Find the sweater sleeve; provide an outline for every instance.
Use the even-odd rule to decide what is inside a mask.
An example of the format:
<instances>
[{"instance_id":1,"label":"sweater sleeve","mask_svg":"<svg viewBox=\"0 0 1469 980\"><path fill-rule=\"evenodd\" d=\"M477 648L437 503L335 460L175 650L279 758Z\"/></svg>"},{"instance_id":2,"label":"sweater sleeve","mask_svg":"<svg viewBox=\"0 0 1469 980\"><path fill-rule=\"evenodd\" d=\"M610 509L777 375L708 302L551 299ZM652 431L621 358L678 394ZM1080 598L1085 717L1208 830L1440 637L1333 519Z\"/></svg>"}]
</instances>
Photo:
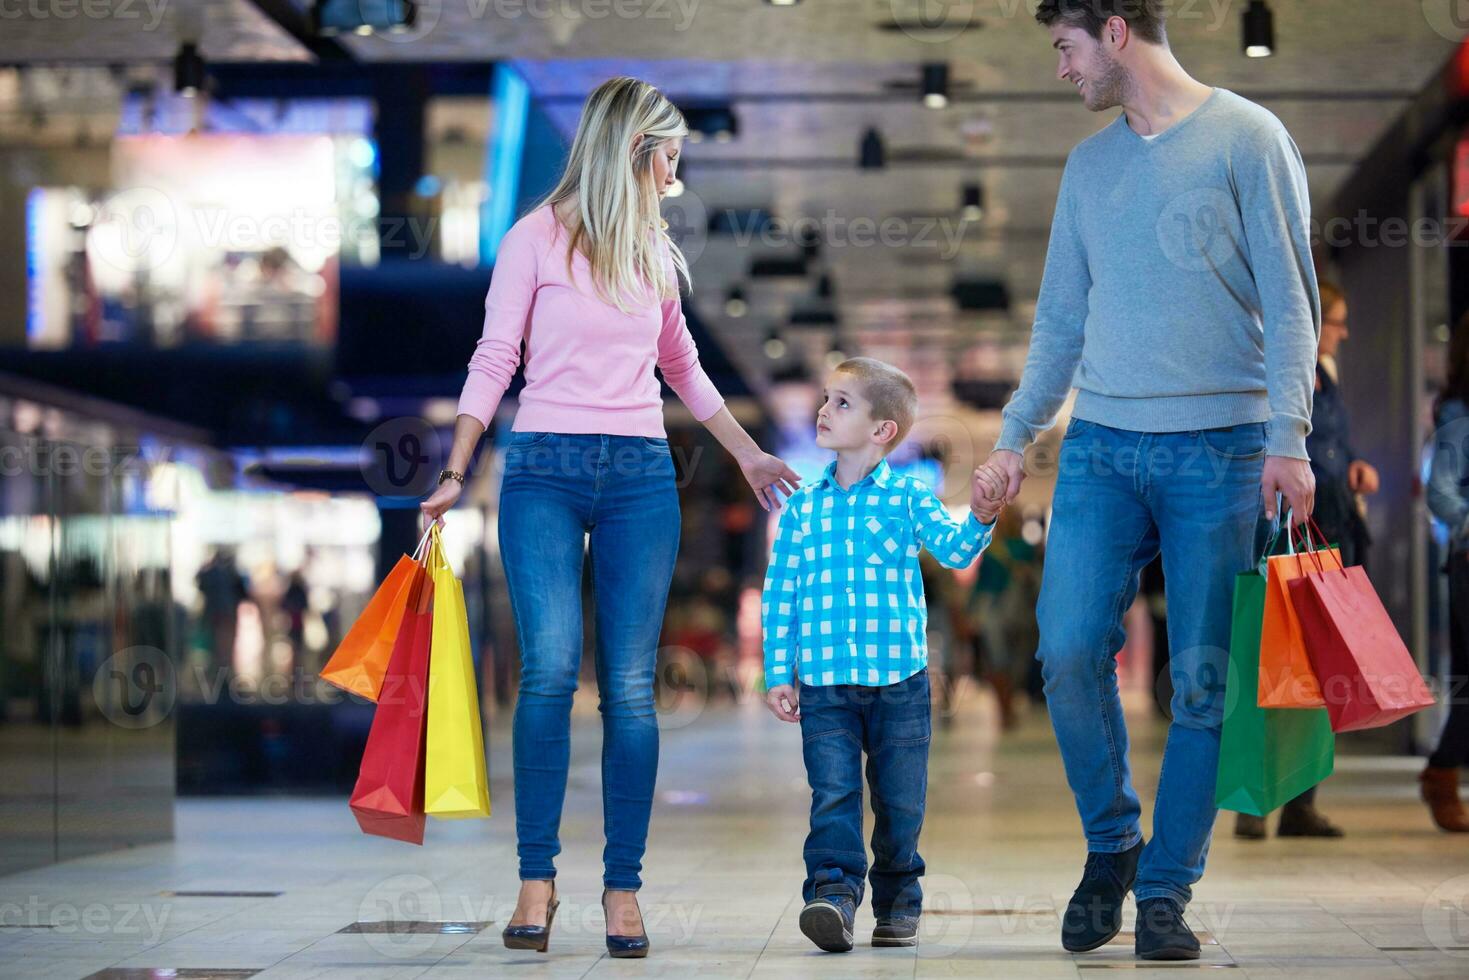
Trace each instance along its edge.
<instances>
[{"instance_id":1,"label":"sweater sleeve","mask_svg":"<svg viewBox=\"0 0 1469 980\"><path fill-rule=\"evenodd\" d=\"M724 400L701 366L696 345L690 333L679 295L661 302L662 325L658 342L657 365L664 378L698 421L703 422L717 414L724 404ZM668 267L670 275L675 274L670 260Z\"/></svg>"},{"instance_id":2,"label":"sweater sleeve","mask_svg":"<svg viewBox=\"0 0 1469 980\"><path fill-rule=\"evenodd\" d=\"M467 379L458 402L457 414L473 416L487 428L521 360L521 345L528 326L529 316L537 285L538 244L535 226L522 220L512 226L500 243L485 304L485 319L482 333L469 362Z\"/></svg>"},{"instance_id":3,"label":"sweater sleeve","mask_svg":"<svg viewBox=\"0 0 1469 980\"><path fill-rule=\"evenodd\" d=\"M1082 353L1088 298L1092 283L1085 250L1075 217L1072 157L1063 172L1052 224L1028 354L1020 385L1003 410L1001 432L995 448L1020 453L1051 425L1070 391Z\"/></svg>"},{"instance_id":4,"label":"sweater sleeve","mask_svg":"<svg viewBox=\"0 0 1469 980\"><path fill-rule=\"evenodd\" d=\"M1442 409L1438 427L1432 437L1432 463L1426 490L1427 503L1431 512L1448 526L1453 537L1469 540L1469 413L1461 402L1451 401Z\"/></svg>"},{"instance_id":5,"label":"sweater sleeve","mask_svg":"<svg viewBox=\"0 0 1469 980\"><path fill-rule=\"evenodd\" d=\"M1231 162L1251 268L1260 297L1270 421L1267 453L1274 456L1308 459L1305 442L1310 430L1321 313L1317 279L1310 249L1310 200L1304 163L1296 144L1278 121Z\"/></svg>"}]
</instances>

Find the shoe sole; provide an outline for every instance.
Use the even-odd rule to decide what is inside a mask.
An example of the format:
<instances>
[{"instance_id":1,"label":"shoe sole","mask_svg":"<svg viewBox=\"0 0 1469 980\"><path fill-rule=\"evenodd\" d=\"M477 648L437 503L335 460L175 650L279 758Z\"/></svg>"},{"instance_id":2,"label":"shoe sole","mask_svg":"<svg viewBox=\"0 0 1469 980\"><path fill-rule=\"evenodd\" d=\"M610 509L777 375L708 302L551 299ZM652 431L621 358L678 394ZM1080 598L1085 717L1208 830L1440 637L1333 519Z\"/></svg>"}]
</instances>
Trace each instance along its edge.
<instances>
[{"instance_id":1,"label":"shoe sole","mask_svg":"<svg viewBox=\"0 0 1469 980\"><path fill-rule=\"evenodd\" d=\"M913 947L918 945L918 939L916 935L909 938L882 938L874 937L871 942L871 946L880 948L887 947Z\"/></svg>"},{"instance_id":2,"label":"shoe sole","mask_svg":"<svg viewBox=\"0 0 1469 980\"><path fill-rule=\"evenodd\" d=\"M1137 954L1140 959L1154 961L1161 960L1165 961L1172 960L1198 960L1200 956L1200 950L1188 948L1175 947L1156 950L1146 953Z\"/></svg>"},{"instance_id":3,"label":"shoe sole","mask_svg":"<svg viewBox=\"0 0 1469 980\"><path fill-rule=\"evenodd\" d=\"M847 952L853 948L853 935L846 927L841 914L837 909L829 905L815 905L802 909L799 920L799 926L802 933L822 950L829 952Z\"/></svg>"},{"instance_id":4,"label":"shoe sole","mask_svg":"<svg viewBox=\"0 0 1469 980\"><path fill-rule=\"evenodd\" d=\"M1063 937L1063 947L1067 952L1076 953L1080 953L1093 951L1102 947L1113 941L1121 932L1120 924L1112 933L1099 941L1089 945L1083 946L1075 946L1070 944Z\"/></svg>"}]
</instances>

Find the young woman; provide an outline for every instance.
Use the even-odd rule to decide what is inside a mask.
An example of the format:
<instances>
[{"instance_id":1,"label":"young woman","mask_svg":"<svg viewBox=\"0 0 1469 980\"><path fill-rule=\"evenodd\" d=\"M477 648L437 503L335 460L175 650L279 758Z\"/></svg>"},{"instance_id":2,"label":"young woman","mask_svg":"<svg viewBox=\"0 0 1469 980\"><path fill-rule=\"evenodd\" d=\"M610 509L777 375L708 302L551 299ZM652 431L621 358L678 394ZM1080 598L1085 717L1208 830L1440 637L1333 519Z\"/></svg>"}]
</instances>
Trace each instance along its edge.
<instances>
[{"instance_id":1,"label":"young woman","mask_svg":"<svg viewBox=\"0 0 1469 980\"><path fill-rule=\"evenodd\" d=\"M585 534L589 534L596 617L596 666L603 724L604 878L609 950L613 956L644 957L649 948L636 901L659 755L653 688L656 651L679 538L680 512L655 365L684 403L732 455L766 510L794 491L799 477L779 459L762 451L735 420L701 367L679 303L678 278L689 279L686 261L660 219L659 200L673 182L687 126L679 111L650 84L622 76L598 86L585 105L563 177L547 197L512 227L502 241L486 300L486 320L459 403L453 446L439 489L420 506L435 521L460 497L463 473L524 353L525 377L507 455L499 511L499 540L521 652L522 673L513 725L516 819L521 890L503 940L509 948L545 950L556 906L554 860L567 778L571 705L582 648L581 588Z\"/></svg>"},{"instance_id":2,"label":"young woman","mask_svg":"<svg viewBox=\"0 0 1469 980\"><path fill-rule=\"evenodd\" d=\"M1450 711L1437 748L1420 777L1423 800L1429 805L1434 822L1445 832L1469 832L1469 814L1459 797L1459 769L1469 762L1469 706L1462 693L1454 697L1459 682L1469 674L1469 313L1459 321L1450 343L1447 382L1437 404L1433 462L1427 495L1430 510L1450 528L1449 554L1446 565L1449 577L1450 659Z\"/></svg>"}]
</instances>

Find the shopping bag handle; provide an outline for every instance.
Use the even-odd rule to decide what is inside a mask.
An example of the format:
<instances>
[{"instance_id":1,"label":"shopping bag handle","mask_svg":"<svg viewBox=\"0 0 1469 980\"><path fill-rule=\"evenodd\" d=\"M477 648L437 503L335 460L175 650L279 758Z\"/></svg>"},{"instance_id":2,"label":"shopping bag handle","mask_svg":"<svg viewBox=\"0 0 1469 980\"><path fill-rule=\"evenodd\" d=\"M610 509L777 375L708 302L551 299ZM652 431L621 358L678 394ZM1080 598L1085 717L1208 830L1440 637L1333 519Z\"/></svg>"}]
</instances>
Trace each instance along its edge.
<instances>
[{"instance_id":1,"label":"shopping bag handle","mask_svg":"<svg viewBox=\"0 0 1469 980\"><path fill-rule=\"evenodd\" d=\"M437 527L437 521L432 521L429 527L424 533L411 555L412 559L417 562L422 560L425 546L429 540L431 535Z\"/></svg>"},{"instance_id":2,"label":"shopping bag handle","mask_svg":"<svg viewBox=\"0 0 1469 980\"><path fill-rule=\"evenodd\" d=\"M1281 494L1277 493L1276 506L1274 512L1275 516L1271 520L1271 534L1256 565L1257 570L1263 577L1268 571L1268 562L1275 548L1281 533Z\"/></svg>"}]
</instances>

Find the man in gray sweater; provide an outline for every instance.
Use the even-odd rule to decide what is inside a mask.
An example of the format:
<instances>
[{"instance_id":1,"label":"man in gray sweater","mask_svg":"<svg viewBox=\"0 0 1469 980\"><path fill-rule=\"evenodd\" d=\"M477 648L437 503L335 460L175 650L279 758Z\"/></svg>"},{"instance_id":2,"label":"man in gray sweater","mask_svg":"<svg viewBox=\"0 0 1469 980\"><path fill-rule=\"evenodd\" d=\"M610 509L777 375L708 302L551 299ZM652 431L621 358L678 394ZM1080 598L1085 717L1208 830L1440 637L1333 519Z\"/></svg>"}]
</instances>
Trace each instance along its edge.
<instances>
[{"instance_id":1,"label":"man in gray sweater","mask_svg":"<svg viewBox=\"0 0 1469 980\"><path fill-rule=\"evenodd\" d=\"M1063 946L1074 952L1096 949L1116 936L1127 891L1138 900L1136 952L1146 959L1195 959L1200 949L1182 914L1203 871L1215 817L1214 790L1225 692L1234 576L1255 564L1280 494L1301 522L1313 507L1314 484L1306 453L1320 312L1309 242L1309 196L1300 152L1275 115L1231 92L1202 84L1185 73L1168 46L1161 0L1042 0L1036 13L1059 54L1058 77L1074 85L1088 110L1124 109L1111 124L1079 144L1067 161L1056 206L1029 354L1020 386L1004 410L1001 436L987 466L1003 477L1012 500L1025 476L1021 453L1054 419L1073 385L1079 390L1061 453L1038 619L1047 704L1087 839L1087 867L1063 919ZM1174 694L1150 840L1144 844L1116 675L1122 617L1134 599L1140 570L1161 551L1166 581Z\"/></svg>"}]
</instances>

